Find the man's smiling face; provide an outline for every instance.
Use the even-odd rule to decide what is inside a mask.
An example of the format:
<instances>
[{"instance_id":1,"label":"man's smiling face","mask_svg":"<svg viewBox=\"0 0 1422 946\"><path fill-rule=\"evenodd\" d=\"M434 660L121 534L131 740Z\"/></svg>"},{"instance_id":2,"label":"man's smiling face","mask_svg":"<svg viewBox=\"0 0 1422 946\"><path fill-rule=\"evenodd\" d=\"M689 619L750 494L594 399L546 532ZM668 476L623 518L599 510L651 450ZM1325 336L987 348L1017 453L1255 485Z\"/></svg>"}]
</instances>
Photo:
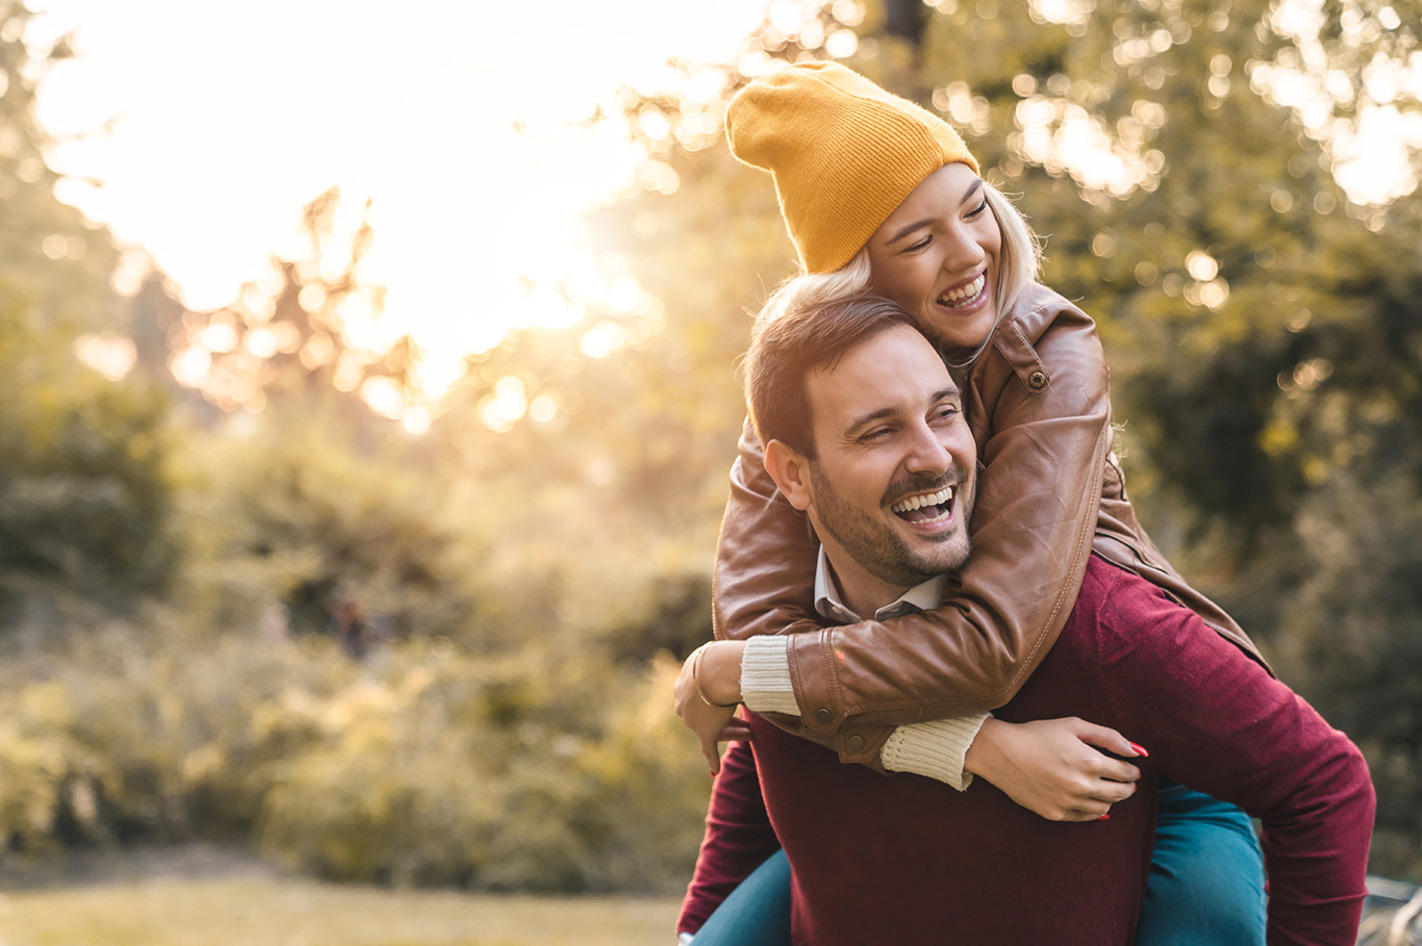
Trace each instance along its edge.
<instances>
[{"instance_id":1,"label":"man's smiling face","mask_svg":"<svg viewBox=\"0 0 1422 946\"><path fill-rule=\"evenodd\" d=\"M810 477L808 511L842 581L845 577L844 555L836 555L836 546L881 585L902 590L961 566L969 552L968 520L971 510L976 462L975 444L963 416L959 392L937 351L917 330L901 325L882 332L848 351L837 363L812 371L807 380L817 458L808 462Z\"/></svg>"}]
</instances>

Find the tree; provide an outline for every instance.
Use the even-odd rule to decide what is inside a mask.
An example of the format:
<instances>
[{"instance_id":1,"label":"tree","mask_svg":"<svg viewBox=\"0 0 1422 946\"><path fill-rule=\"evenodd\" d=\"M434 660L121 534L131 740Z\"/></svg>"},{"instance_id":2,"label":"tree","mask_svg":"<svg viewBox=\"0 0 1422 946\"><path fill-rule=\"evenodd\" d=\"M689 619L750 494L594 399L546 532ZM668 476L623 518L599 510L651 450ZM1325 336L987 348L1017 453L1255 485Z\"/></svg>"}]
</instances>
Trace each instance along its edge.
<instances>
[{"instance_id":1,"label":"tree","mask_svg":"<svg viewBox=\"0 0 1422 946\"><path fill-rule=\"evenodd\" d=\"M0 2L0 214L7 224L0 233L0 607L39 618L24 625L37 630L49 625L44 615L83 600L122 604L167 583L180 549L170 527L171 484L167 467L166 400L161 390L139 379L109 380L80 362L75 351L97 332L121 330L126 304L109 283L120 256L111 235L53 196L59 177L44 163L44 136L35 122L33 75L67 53L63 44L33 60L22 39L29 12L20 2Z\"/></svg>"}]
</instances>

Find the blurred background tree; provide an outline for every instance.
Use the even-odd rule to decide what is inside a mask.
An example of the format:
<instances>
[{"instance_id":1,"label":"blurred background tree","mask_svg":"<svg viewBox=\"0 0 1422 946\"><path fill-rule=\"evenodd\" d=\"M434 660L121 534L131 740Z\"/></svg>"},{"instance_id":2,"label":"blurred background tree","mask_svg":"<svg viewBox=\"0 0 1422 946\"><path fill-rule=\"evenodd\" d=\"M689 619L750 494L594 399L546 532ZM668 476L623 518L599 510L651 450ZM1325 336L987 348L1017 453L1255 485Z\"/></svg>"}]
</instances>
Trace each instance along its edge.
<instances>
[{"instance_id":1,"label":"blurred background tree","mask_svg":"<svg viewBox=\"0 0 1422 946\"><path fill-rule=\"evenodd\" d=\"M1417 2L1278 5L1258 0L997 3L992 0L776 0L736 62L682 64L678 86L624 93L593 121L617 125L644 151L635 186L592 218L605 292L590 301L572 283L538 287L585 313L572 328L519 330L475 355L447 392L422 388L419 343L405 336L370 344L385 298L362 266L375 234L362 214L345 226L335 190L308 205L303 253L277 259L226 307L193 313L176 302L156 271L130 296L113 288L126 263L111 236L56 200L32 106L36 68L21 40L25 8L0 0L0 121L0 321L0 603L11 610L0 644L25 659L0 662L0 762L29 775L0 783L0 834L13 854L71 845L214 837L244 839L284 862L339 879L537 889L677 889L688 877L708 786L667 708L672 662L710 635L708 574L743 410L736 364L758 303L795 266L768 177L731 158L720 131L725 102L744 83L787 59L837 57L961 127L991 180L1013 195L1047 242L1046 281L1097 317L1113 368L1120 448L1143 520L1177 565L1236 614L1265 647L1280 674L1365 748L1380 792L1375 871L1422 880L1419 598L1419 386L1422 199L1413 181L1372 203L1349 198L1349 137L1376 105L1419 119L1418 87L1397 80L1389 65L1417 60ZM369 636L352 648L353 614Z\"/></svg>"},{"instance_id":2,"label":"blurred background tree","mask_svg":"<svg viewBox=\"0 0 1422 946\"><path fill-rule=\"evenodd\" d=\"M177 564L181 540L169 526L173 489L167 468L166 398L161 388L137 379L117 382L103 375L123 375L134 354L126 333L127 302L110 285L120 257L111 235L54 197L56 177L43 158L44 137L34 119L34 84L50 63L69 54L63 42L33 58L20 38L29 14L21 4L0 4L0 249L0 636L42 635L49 615L93 603L124 608L143 594L162 591Z\"/></svg>"}]
</instances>

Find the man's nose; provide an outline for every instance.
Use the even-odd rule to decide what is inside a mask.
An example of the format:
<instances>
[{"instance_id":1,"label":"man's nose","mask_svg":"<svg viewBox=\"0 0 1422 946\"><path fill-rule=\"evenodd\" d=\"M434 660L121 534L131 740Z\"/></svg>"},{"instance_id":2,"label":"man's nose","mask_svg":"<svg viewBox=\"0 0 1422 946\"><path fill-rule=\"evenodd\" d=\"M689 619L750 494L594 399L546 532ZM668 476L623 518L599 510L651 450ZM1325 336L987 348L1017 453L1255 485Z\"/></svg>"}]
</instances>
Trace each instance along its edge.
<instances>
[{"instance_id":1,"label":"man's nose","mask_svg":"<svg viewBox=\"0 0 1422 946\"><path fill-rule=\"evenodd\" d=\"M935 476L941 475L953 467L953 456L939 431L925 423L921 423L916 426L905 465L911 473L925 473Z\"/></svg>"}]
</instances>

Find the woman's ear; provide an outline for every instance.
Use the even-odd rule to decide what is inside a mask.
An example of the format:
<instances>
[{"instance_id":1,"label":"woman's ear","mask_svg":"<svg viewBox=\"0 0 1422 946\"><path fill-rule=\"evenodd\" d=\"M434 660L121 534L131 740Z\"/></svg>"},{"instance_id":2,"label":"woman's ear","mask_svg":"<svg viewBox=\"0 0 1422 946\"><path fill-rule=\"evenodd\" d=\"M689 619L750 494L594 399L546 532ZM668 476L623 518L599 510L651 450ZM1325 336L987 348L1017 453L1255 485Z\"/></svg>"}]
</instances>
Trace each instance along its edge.
<instances>
[{"instance_id":1,"label":"woman's ear","mask_svg":"<svg viewBox=\"0 0 1422 946\"><path fill-rule=\"evenodd\" d=\"M799 452L781 441L773 439L766 444L764 462L765 469L776 483L781 492L795 509L805 511L811 503L809 461Z\"/></svg>"}]
</instances>

